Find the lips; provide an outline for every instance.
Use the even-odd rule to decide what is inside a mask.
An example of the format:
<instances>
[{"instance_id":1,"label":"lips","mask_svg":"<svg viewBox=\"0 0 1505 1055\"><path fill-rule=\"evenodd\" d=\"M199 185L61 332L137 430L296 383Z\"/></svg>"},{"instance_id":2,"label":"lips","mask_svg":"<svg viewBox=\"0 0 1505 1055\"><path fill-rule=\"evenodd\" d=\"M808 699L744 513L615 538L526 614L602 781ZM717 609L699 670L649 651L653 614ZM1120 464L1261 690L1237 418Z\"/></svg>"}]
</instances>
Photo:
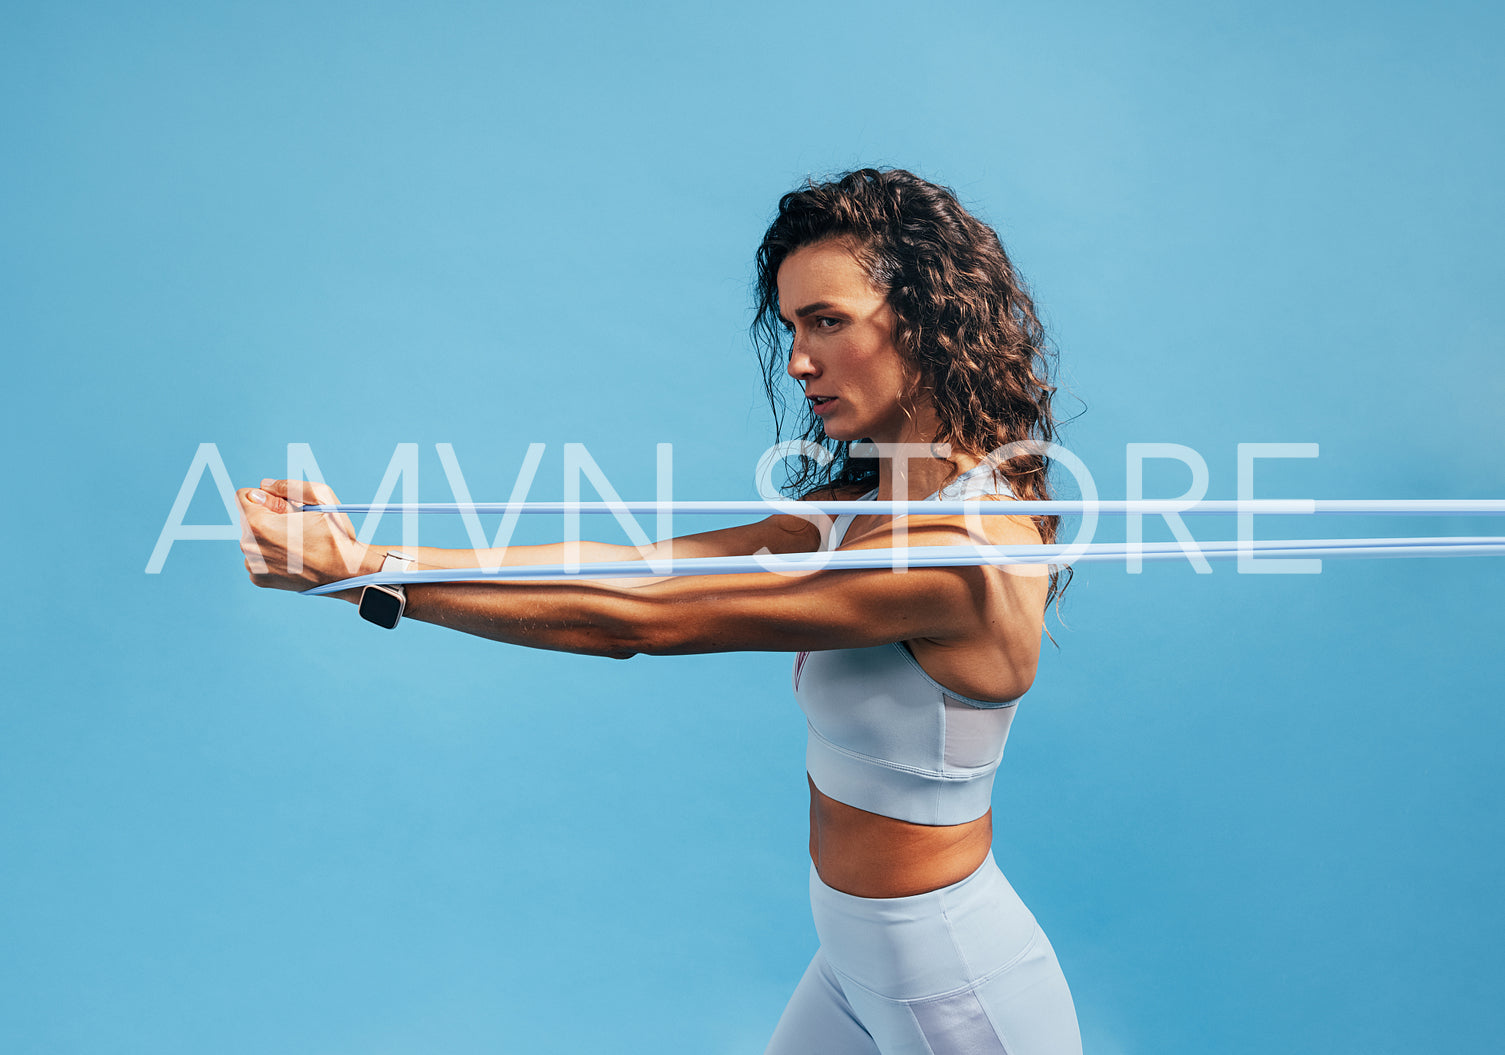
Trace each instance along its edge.
<instances>
[{"instance_id":1,"label":"lips","mask_svg":"<svg viewBox=\"0 0 1505 1055\"><path fill-rule=\"evenodd\" d=\"M811 405L812 411L818 415L825 413L833 406L836 401L836 397L813 395L807 393L807 398Z\"/></svg>"}]
</instances>

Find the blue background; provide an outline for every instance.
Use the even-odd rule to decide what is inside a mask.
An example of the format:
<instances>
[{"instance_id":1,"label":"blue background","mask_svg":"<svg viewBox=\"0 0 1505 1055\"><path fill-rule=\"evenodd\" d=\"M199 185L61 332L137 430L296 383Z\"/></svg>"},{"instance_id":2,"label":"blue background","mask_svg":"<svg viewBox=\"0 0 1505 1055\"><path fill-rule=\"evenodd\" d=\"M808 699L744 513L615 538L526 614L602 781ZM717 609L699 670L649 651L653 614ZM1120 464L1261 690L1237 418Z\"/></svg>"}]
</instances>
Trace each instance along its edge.
<instances>
[{"instance_id":1,"label":"blue background","mask_svg":"<svg viewBox=\"0 0 1505 1055\"><path fill-rule=\"evenodd\" d=\"M0 1048L9 1053L759 1052L815 944L805 905L803 729L779 654L612 661L524 651L413 624L383 635L344 606L250 588L233 542L179 542L159 576L142 572L199 442L214 442L238 485L281 474L288 442L307 442L345 500L370 500L396 443L423 445L422 497L451 498L433 444L452 442L476 498L505 498L529 442L549 444L533 498L560 498L563 442L584 442L622 495L652 497L654 444L674 443L677 497L747 497L770 429L746 337L751 253L779 195L804 177L871 163L901 164L947 184L998 228L1034 288L1062 352L1066 443L1089 463L1103 496L1122 496L1126 442L1182 442L1207 458L1214 497L1235 496L1238 442L1318 442L1319 459L1260 463L1258 494L1314 497L1497 497L1505 493L1500 446L1504 120L1494 4L1189 2L1143 4L427 4L8 4L0 18L0 311L10 483L0 751ZM998 858L1059 949L1091 1053L1486 1051L1505 1027L1500 845L1501 566L1479 560L1329 562L1319 576L1194 575L1188 566L1085 567L1068 593L994 793ZM1261 521L1259 534L1489 532L1489 521ZM1149 494L1179 495L1185 468L1152 465ZM207 477L188 520L225 522ZM456 524L425 522L425 544L464 544Z\"/></svg>"}]
</instances>

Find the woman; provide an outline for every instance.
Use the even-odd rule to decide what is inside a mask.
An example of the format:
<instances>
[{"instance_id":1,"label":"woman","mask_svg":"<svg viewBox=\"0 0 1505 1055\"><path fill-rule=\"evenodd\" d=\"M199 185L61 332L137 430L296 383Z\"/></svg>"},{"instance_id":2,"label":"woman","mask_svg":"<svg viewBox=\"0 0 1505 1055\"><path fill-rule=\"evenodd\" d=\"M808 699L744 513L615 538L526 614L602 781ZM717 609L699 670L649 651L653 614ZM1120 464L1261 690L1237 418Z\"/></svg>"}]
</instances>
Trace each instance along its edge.
<instances>
[{"instance_id":1,"label":"woman","mask_svg":"<svg viewBox=\"0 0 1505 1055\"><path fill-rule=\"evenodd\" d=\"M408 586L405 615L500 641L611 657L763 649L795 652L794 690L809 720L811 898L821 944L774 1032L770 1053L1080 1052L1074 1009L1051 947L992 860L990 794L1014 705L1034 679L1045 608L1059 583L1038 569L976 567L594 581L436 584ZM965 211L950 192L902 170L864 170L786 194L758 252L758 334L776 419L780 417L775 372L781 368L804 388L806 437L831 455L806 459L789 487L806 498L1047 498L1046 464L1036 453L989 459L1000 447L1026 450L1053 437L1047 348L1029 299L993 231ZM302 572L288 572L292 503L336 502L321 485L267 480L242 494L248 568L256 584L293 590L377 570L396 559L445 568L560 562L562 546L514 547L504 553L419 549L394 557L357 543L345 518L302 513ZM641 555L684 557L958 544L972 539L964 517L776 516L759 523L674 539ZM993 545L1053 542L1054 518L974 517ZM581 560L634 559L633 548L586 543Z\"/></svg>"}]
</instances>

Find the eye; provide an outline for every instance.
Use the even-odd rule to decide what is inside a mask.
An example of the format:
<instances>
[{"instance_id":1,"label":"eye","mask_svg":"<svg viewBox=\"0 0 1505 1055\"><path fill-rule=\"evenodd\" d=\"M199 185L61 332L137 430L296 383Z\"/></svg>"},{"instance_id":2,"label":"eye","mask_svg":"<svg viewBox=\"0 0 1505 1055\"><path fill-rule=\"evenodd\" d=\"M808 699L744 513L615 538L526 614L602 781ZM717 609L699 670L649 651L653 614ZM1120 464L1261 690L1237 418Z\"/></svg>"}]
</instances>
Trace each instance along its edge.
<instances>
[{"instance_id":1,"label":"eye","mask_svg":"<svg viewBox=\"0 0 1505 1055\"><path fill-rule=\"evenodd\" d=\"M832 317L822 316L815 317L815 326L817 329L826 328L831 328L839 324L839 320Z\"/></svg>"}]
</instances>

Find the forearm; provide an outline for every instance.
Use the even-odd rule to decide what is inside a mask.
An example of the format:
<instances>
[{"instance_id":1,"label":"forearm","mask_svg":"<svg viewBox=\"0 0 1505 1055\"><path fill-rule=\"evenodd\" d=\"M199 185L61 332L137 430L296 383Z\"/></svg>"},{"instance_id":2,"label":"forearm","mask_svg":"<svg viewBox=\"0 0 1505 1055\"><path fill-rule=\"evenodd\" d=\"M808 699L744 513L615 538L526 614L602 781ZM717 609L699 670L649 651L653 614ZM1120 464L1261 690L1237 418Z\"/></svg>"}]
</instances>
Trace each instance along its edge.
<instances>
[{"instance_id":1,"label":"forearm","mask_svg":"<svg viewBox=\"0 0 1505 1055\"><path fill-rule=\"evenodd\" d=\"M380 554L397 550L412 558L419 567L451 569L502 567L578 562L586 564L595 562L641 560L645 554L652 555L652 547L645 551L633 546L583 541L487 549L385 546L372 547L377 554L376 565L380 566Z\"/></svg>"},{"instance_id":2,"label":"forearm","mask_svg":"<svg viewBox=\"0 0 1505 1055\"><path fill-rule=\"evenodd\" d=\"M654 546L641 553L634 547L587 542L481 550L367 545L357 541L348 518L337 514L299 512L300 505L337 505L337 498L325 486L285 481L264 481L267 490L248 488L238 491L243 531L241 547L252 582L261 587L302 591L314 586L379 573L388 553L399 552L412 559L417 569L464 569L638 559L653 554ZM629 625L621 621L622 604L607 604L633 586L653 581L651 573L643 578L600 584L581 579L540 583L525 589L521 584L410 585L409 612L413 616L492 639L572 651L623 655L626 635L591 632L590 627ZM353 588L331 595L357 604L364 591ZM546 596L554 609L544 612Z\"/></svg>"},{"instance_id":3,"label":"forearm","mask_svg":"<svg viewBox=\"0 0 1505 1055\"><path fill-rule=\"evenodd\" d=\"M614 585L577 581L554 583L415 584L407 587L406 617L499 642L549 650L626 659L651 648L652 631L663 605L637 592Z\"/></svg>"},{"instance_id":4,"label":"forearm","mask_svg":"<svg viewBox=\"0 0 1505 1055\"><path fill-rule=\"evenodd\" d=\"M461 570L577 563L581 565L609 561L636 561L655 555L651 546L641 551L637 547L586 541L530 546L516 546L483 550L424 547L367 546L357 569L348 575L379 573L386 553L399 552L412 559L412 570L437 569ZM615 589L636 589L660 580L650 576L639 578L615 578L608 585ZM451 590L446 594L469 599L470 604L458 606L473 608L478 586L469 585L458 591ZM331 595L358 603L360 590ZM409 605L408 613L412 617L412 599L416 585L408 587ZM438 593L433 584L422 584L423 592ZM570 579L571 584L594 585L591 580ZM457 626L467 632L491 635ZM430 622L444 622L433 618Z\"/></svg>"}]
</instances>

